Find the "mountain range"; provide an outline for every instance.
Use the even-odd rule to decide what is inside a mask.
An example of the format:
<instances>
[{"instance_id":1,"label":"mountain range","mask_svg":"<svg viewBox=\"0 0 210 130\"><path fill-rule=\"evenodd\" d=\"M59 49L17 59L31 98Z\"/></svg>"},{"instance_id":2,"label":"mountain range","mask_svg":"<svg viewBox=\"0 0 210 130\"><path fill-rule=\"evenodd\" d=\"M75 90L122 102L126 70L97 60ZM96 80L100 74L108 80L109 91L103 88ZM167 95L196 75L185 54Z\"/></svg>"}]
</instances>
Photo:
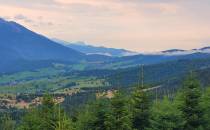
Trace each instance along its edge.
<instances>
[{"instance_id":1,"label":"mountain range","mask_svg":"<svg viewBox=\"0 0 210 130\"><path fill-rule=\"evenodd\" d=\"M66 46L70 48L78 51L83 53L87 55L95 55L93 54L102 55L115 57L119 57L128 56L136 55L139 53L123 49L108 48L106 47L100 46L100 47L89 45L84 42L80 41L81 42L68 42L54 38L55 39L51 39L54 41L61 44Z\"/></svg>"},{"instance_id":2,"label":"mountain range","mask_svg":"<svg viewBox=\"0 0 210 130\"><path fill-rule=\"evenodd\" d=\"M116 68L124 68L134 66L141 64L154 64L171 61L183 59L189 59L210 58L210 47L206 47L199 49L187 50L173 49L160 52L156 53L152 53L144 54L134 52L123 49L119 49L102 47L98 47L87 45L82 42L76 43L71 43L56 39L50 39L44 36L32 31L17 23L12 21L5 21L4 19L0 19L0 72L16 71L46 67L52 65L53 63L72 64L80 64L80 63L90 66L88 67L93 69L98 68L107 68L111 69Z\"/></svg>"},{"instance_id":3,"label":"mountain range","mask_svg":"<svg viewBox=\"0 0 210 130\"><path fill-rule=\"evenodd\" d=\"M77 42L67 42L62 40L56 39L58 38L53 38L52 40L60 44L83 53L87 55L91 55L95 54L107 56L118 57L132 56L139 55L163 55L167 56L184 55L188 55L196 53L210 53L210 47L205 47L198 49L187 50L177 49L171 49L163 51L157 52L147 53L143 53L131 51L123 49L119 49L103 47L98 47L86 44L86 43L81 41Z\"/></svg>"}]
</instances>

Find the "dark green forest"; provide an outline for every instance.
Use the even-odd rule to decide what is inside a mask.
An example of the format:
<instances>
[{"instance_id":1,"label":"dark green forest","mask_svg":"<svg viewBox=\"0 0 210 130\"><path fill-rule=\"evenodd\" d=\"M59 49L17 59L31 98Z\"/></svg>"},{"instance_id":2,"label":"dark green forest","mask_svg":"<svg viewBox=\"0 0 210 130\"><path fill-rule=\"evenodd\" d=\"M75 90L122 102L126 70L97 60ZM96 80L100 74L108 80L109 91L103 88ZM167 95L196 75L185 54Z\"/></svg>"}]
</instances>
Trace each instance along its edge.
<instances>
[{"instance_id":1,"label":"dark green forest","mask_svg":"<svg viewBox=\"0 0 210 130\"><path fill-rule=\"evenodd\" d=\"M144 85L138 85L130 91L123 89L115 90L113 98L108 98L104 96L97 98L93 98L85 105L71 112L68 112L74 109L65 109L63 105L55 103L53 99L53 95L45 94L41 105L25 110L19 120L14 119L17 117L7 114L2 114L0 120L0 129L3 130L210 130L210 89L202 86L197 78L194 74L190 74L185 80L179 90L173 93L168 92L164 94L152 90L150 91L146 89Z\"/></svg>"}]
</instances>

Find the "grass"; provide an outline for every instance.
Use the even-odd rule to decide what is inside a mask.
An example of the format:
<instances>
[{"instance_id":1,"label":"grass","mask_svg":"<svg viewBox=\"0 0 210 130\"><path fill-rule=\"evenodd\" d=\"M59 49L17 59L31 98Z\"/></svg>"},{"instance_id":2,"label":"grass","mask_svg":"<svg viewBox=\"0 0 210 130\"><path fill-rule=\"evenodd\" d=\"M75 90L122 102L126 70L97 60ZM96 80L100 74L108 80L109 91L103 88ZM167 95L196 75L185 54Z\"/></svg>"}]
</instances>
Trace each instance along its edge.
<instances>
[{"instance_id":1,"label":"grass","mask_svg":"<svg viewBox=\"0 0 210 130\"><path fill-rule=\"evenodd\" d=\"M53 68L44 68L46 69L42 69L34 71L28 71L20 72L12 74L6 75L1 75L0 78L0 84L5 84L17 82L24 80L24 81L42 78L45 77L53 76L63 72L62 70Z\"/></svg>"},{"instance_id":2,"label":"grass","mask_svg":"<svg viewBox=\"0 0 210 130\"><path fill-rule=\"evenodd\" d=\"M6 85L0 86L0 93L28 93L45 92L54 92L59 91L66 88L76 88L95 87L101 87L109 85L104 79L98 79L95 77L86 77L68 76L52 76L54 77L46 78L42 78L37 80L23 81L19 83L12 85ZM68 84L73 84L73 86L71 85Z\"/></svg>"},{"instance_id":3,"label":"grass","mask_svg":"<svg viewBox=\"0 0 210 130\"><path fill-rule=\"evenodd\" d=\"M51 92L62 91L63 89L70 88L81 88L100 87L109 86L109 83L104 79L91 76L79 76L76 74L71 73L72 70L84 70L89 65L85 64L64 65L62 64L55 64L54 67L45 68L33 71L27 71L10 74L0 75L0 94L9 93L15 94L20 93L30 93Z\"/></svg>"}]
</instances>

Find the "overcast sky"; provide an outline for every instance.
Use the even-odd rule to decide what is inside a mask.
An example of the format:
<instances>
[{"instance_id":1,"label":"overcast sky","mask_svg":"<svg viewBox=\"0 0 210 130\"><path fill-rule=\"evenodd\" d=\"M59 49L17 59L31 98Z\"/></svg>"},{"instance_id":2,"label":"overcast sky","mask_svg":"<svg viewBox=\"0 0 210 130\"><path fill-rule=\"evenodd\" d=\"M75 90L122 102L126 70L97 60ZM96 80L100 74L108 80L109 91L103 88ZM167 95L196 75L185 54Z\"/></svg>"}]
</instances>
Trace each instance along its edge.
<instances>
[{"instance_id":1,"label":"overcast sky","mask_svg":"<svg viewBox=\"0 0 210 130\"><path fill-rule=\"evenodd\" d=\"M186 49L197 48L205 46L210 46L210 0L0 0L0 16L8 20L13 20L22 24L32 30L42 34L50 38L56 38L68 41L84 41L93 45L120 48L124 48L141 52L147 52L163 50L174 48Z\"/></svg>"}]
</instances>

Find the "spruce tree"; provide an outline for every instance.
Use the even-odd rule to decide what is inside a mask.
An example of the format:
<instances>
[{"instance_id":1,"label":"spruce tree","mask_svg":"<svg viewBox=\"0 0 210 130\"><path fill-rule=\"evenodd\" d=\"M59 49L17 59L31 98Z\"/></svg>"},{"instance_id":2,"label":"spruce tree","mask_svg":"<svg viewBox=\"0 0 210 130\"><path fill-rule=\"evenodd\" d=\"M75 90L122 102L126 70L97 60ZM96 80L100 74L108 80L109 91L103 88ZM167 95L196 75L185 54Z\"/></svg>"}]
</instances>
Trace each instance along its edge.
<instances>
[{"instance_id":1,"label":"spruce tree","mask_svg":"<svg viewBox=\"0 0 210 130\"><path fill-rule=\"evenodd\" d=\"M88 104L83 108L85 109L80 110L78 116L77 115L76 126L76 130L94 130L94 122L96 119L95 115L94 117L94 112L95 112L94 108L92 104Z\"/></svg>"},{"instance_id":2,"label":"spruce tree","mask_svg":"<svg viewBox=\"0 0 210 130\"><path fill-rule=\"evenodd\" d=\"M183 104L181 111L183 112L183 116L185 121L184 126L184 130L197 130L202 129L203 123L203 118L202 120L203 112L201 105L200 107L201 95L201 90L200 85L198 80L196 79L194 74L191 74L184 83Z\"/></svg>"},{"instance_id":3,"label":"spruce tree","mask_svg":"<svg viewBox=\"0 0 210 130\"><path fill-rule=\"evenodd\" d=\"M209 130L210 128L210 88L208 88L203 95L201 105L204 111L204 113L203 118L205 122L204 124L204 128L205 130Z\"/></svg>"},{"instance_id":4,"label":"spruce tree","mask_svg":"<svg viewBox=\"0 0 210 130\"><path fill-rule=\"evenodd\" d=\"M19 127L18 126L18 130L73 130L73 126L71 121L66 115L62 109L56 105L51 95L45 95L42 102L42 105L36 108L33 108L29 110L23 118L21 123Z\"/></svg>"},{"instance_id":5,"label":"spruce tree","mask_svg":"<svg viewBox=\"0 0 210 130\"><path fill-rule=\"evenodd\" d=\"M28 110L28 111L24 117L22 119L20 124L17 129L18 130L37 130L41 129L41 125L40 125L42 122L42 118L40 118L39 114L40 116L40 114L38 110L39 109L34 109L35 108Z\"/></svg>"},{"instance_id":6,"label":"spruce tree","mask_svg":"<svg viewBox=\"0 0 210 130\"><path fill-rule=\"evenodd\" d=\"M111 128L113 128L115 130L130 130L132 129L131 114L129 111L128 105L129 106L127 101L125 100L125 96L123 96L123 94L119 92L116 92L114 97L115 98L111 99L111 112L112 110L110 117L109 115L110 119L113 119Z\"/></svg>"},{"instance_id":7,"label":"spruce tree","mask_svg":"<svg viewBox=\"0 0 210 130\"><path fill-rule=\"evenodd\" d=\"M131 98L132 117L133 121L132 119L134 129L140 130L144 130L149 126L150 110L150 100L147 92L143 91L143 87L137 87L134 91Z\"/></svg>"},{"instance_id":8,"label":"spruce tree","mask_svg":"<svg viewBox=\"0 0 210 130\"><path fill-rule=\"evenodd\" d=\"M4 115L0 117L0 130L15 130L15 123L17 123L13 120L11 118L8 114L4 114Z\"/></svg>"},{"instance_id":9,"label":"spruce tree","mask_svg":"<svg viewBox=\"0 0 210 130\"><path fill-rule=\"evenodd\" d=\"M158 101L154 103L152 109L151 114L151 118L150 123L151 121L150 128L152 130L182 130L183 128L183 124L184 120L183 120L181 111L179 110L177 105L172 101L170 101L167 97L163 97L165 98L161 101Z\"/></svg>"},{"instance_id":10,"label":"spruce tree","mask_svg":"<svg viewBox=\"0 0 210 130\"><path fill-rule=\"evenodd\" d=\"M105 99L101 98L103 99L99 99L97 103L93 106L95 106L95 113L94 111L95 119L94 124L95 130L110 130L112 129L111 120L109 115L111 111L110 110L110 105L108 101L109 101L109 99Z\"/></svg>"},{"instance_id":11,"label":"spruce tree","mask_svg":"<svg viewBox=\"0 0 210 130\"><path fill-rule=\"evenodd\" d=\"M56 106L57 109L55 109L56 114L57 112L56 118L57 116L57 122L54 122L56 127L55 126L55 130L75 130L74 124L73 123L71 119L69 118L68 117L65 113L63 109L61 109L60 104L57 108Z\"/></svg>"}]
</instances>

